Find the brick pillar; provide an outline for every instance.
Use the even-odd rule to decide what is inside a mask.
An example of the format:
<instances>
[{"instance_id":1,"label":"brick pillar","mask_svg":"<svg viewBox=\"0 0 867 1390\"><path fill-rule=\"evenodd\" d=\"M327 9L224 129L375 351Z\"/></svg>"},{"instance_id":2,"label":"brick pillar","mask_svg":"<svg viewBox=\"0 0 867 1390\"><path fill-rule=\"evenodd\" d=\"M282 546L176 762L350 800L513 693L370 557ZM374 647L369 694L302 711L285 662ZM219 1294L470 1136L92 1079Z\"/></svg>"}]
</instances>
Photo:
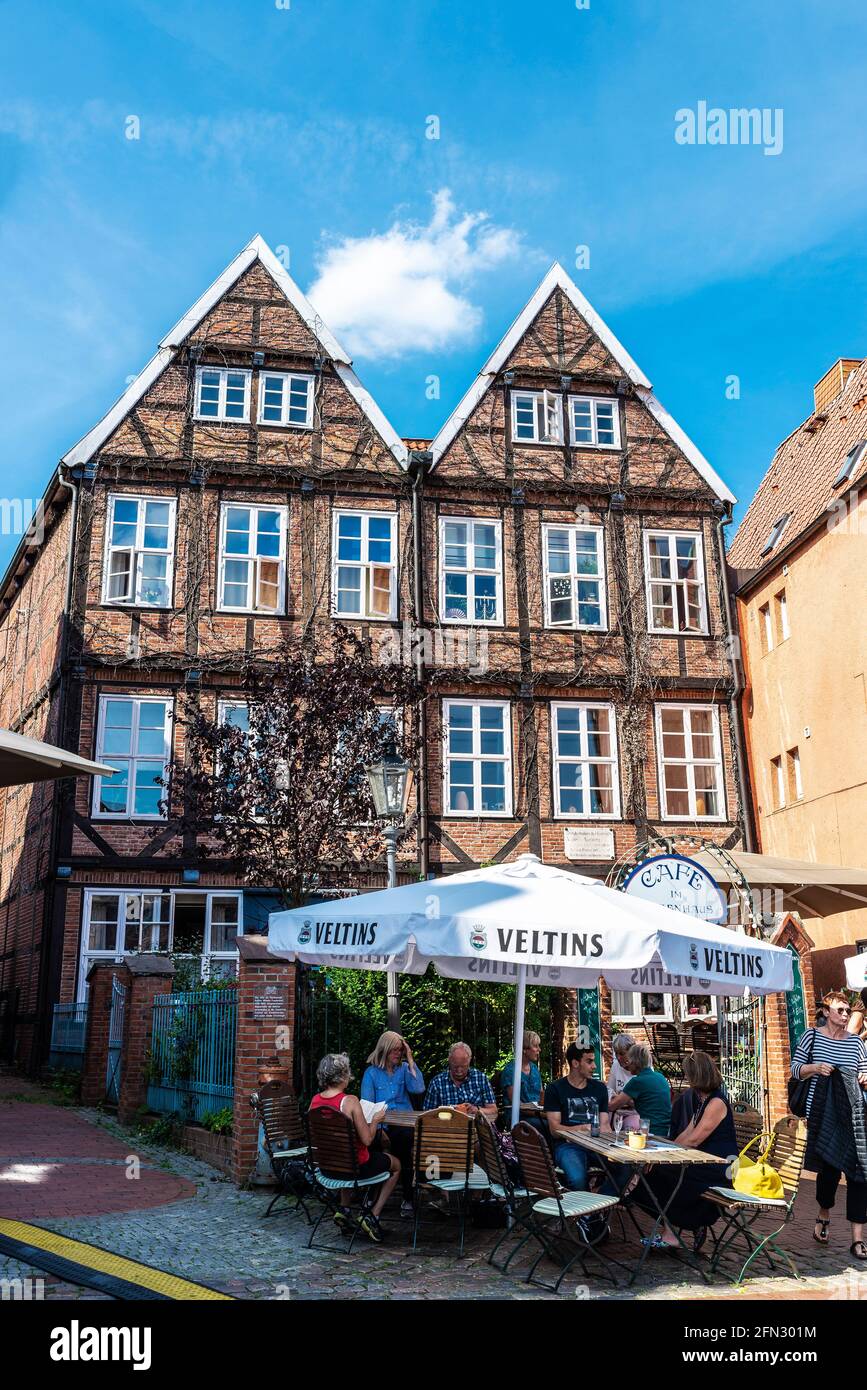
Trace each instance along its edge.
<instances>
[{"instance_id":1,"label":"brick pillar","mask_svg":"<svg viewBox=\"0 0 867 1390\"><path fill-rule=\"evenodd\" d=\"M239 962L238 1015L234 1078L234 1108L232 1154L232 1177L237 1186L244 1185L256 1161L258 1146L258 1124L250 1109L249 1096L258 1088L260 1071L264 1062L276 1054L292 1075L295 1016L295 965L269 954L266 937L250 935L238 937Z\"/></svg>"},{"instance_id":2,"label":"brick pillar","mask_svg":"<svg viewBox=\"0 0 867 1390\"><path fill-rule=\"evenodd\" d=\"M146 1105L148 1084L147 1064L152 1035L154 997L159 994L170 993L175 969L173 962L167 957L146 953L125 957L123 980L128 986L124 1027L124 1045L121 1062L121 1074L118 1104L118 1120L123 1124L131 1124Z\"/></svg>"},{"instance_id":3,"label":"brick pillar","mask_svg":"<svg viewBox=\"0 0 867 1390\"><path fill-rule=\"evenodd\" d=\"M788 1114L787 1089L791 1063L791 1048L787 1010L787 995L776 994L765 997L766 1038L766 1073L768 1092L768 1121L771 1125ZM793 946L797 954L803 983L804 1027L813 1023L815 1003L811 953L813 945L796 916L788 914L771 937L772 944L783 947Z\"/></svg>"},{"instance_id":4,"label":"brick pillar","mask_svg":"<svg viewBox=\"0 0 867 1390\"><path fill-rule=\"evenodd\" d=\"M81 1078L81 1101L83 1105L92 1106L101 1104L105 1099L108 1052L108 1042L113 978L121 972L123 967L119 963L112 962L98 962L91 966L87 976L88 990L88 1005L85 1044Z\"/></svg>"}]
</instances>

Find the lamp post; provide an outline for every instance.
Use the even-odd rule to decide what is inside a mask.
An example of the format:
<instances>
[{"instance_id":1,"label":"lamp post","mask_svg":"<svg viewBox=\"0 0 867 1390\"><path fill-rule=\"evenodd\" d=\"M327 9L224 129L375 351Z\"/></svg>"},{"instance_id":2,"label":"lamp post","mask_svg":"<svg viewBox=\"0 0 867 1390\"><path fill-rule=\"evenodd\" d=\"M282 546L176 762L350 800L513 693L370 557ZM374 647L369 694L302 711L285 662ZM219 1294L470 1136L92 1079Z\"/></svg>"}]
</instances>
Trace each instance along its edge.
<instances>
[{"instance_id":1,"label":"lamp post","mask_svg":"<svg viewBox=\"0 0 867 1390\"><path fill-rule=\"evenodd\" d=\"M368 768L367 775L377 817L383 824L387 855L388 888L397 887L396 856L397 842L406 814L413 777L412 768L390 745L379 760ZM397 1032L399 1025L398 975L390 970L387 975L387 1012L388 1028Z\"/></svg>"}]
</instances>

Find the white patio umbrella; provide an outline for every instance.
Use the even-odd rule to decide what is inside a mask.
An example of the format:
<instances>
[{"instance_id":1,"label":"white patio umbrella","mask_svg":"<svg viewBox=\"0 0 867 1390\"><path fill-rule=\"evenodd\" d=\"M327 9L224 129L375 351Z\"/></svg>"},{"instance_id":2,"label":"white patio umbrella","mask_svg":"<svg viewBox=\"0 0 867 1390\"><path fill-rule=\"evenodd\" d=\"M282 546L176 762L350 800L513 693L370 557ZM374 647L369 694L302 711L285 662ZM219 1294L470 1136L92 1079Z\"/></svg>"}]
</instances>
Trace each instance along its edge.
<instances>
[{"instance_id":1,"label":"white patio umbrella","mask_svg":"<svg viewBox=\"0 0 867 1390\"><path fill-rule=\"evenodd\" d=\"M845 973L847 986L854 990L861 990L867 987L867 951L844 960Z\"/></svg>"},{"instance_id":2,"label":"white patio umbrella","mask_svg":"<svg viewBox=\"0 0 867 1390\"><path fill-rule=\"evenodd\" d=\"M115 770L109 766L89 761L58 747L0 728L0 787L23 785L44 781L84 775L111 775Z\"/></svg>"},{"instance_id":3,"label":"white patio umbrella","mask_svg":"<svg viewBox=\"0 0 867 1390\"><path fill-rule=\"evenodd\" d=\"M514 862L270 915L268 948L273 954L310 964L422 974L432 960L440 974L452 978L493 979L516 984L515 1057L520 1058L527 982L564 987L595 987L601 975L612 989L733 995L748 987L755 993L768 994L793 988L790 952L729 929L717 926L606 887L596 880L546 865L529 853ZM512 1121L517 1123L521 1088L514 1087Z\"/></svg>"}]
</instances>

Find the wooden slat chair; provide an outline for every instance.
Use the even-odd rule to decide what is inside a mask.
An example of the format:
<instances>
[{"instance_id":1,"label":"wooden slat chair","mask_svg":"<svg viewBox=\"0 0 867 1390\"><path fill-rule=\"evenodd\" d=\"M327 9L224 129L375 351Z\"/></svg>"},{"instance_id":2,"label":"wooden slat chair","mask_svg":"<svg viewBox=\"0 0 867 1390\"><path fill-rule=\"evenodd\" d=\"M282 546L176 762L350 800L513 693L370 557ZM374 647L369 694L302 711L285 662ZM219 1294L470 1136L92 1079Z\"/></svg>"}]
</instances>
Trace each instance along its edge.
<instances>
[{"instance_id":1,"label":"wooden slat chair","mask_svg":"<svg viewBox=\"0 0 867 1390\"><path fill-rule=\"evenodd\" d=\"M671 1081L681 1082L683 1078L683 1054L677 1029L674 1023L661 1022L650 1025L652 1051L657 1069Z\"/></svg>"},{"instance_id":2,"label":"wooden slat chair","mask_svg":"<svg viewBox=\"0 0 867 1390\"><path fill-rule=\"evenodd\" d=\"M796 1279L801 1277L790 1253L778 1243L777 1237L792 1220L804 1162L807 1134L803 1121L793 1116L786 1116L774 1125L773 1140L767 1161L777 1170L783 1183L784 1197L777 1199L753 1198L732 1188L714 1187L707 1190L702 1196L720 1206L726 1222L718 1236L714 1231L714 1248L711 1264L711 1273L716 1271L723 1256L739 1244L744 1244L749 1254L733 1283L740 1285L750 1265L759 1254L763 1254L774 1271L777 1267L772 1254L779 1256L788 1266ZM760 1218L770 1219L774 1227L759 1240L751 1229Z\"/></svg>"},{"instance_id":3,"label":"wooden slat chair","mask_svg":"<svg viewBox=\"0 0 867 1390\"><path fill-rule=\"evenodd\" d=\"M612 1269L612 1262L599 1253L596 1247L607 1232L607 1223L593 1240L589 1235L583 1218L595 1216L617 1206L617 1198L596 1193L567 1191L559 1184L548 1144L539 1131L522 1121L511 1132L527 1189L535 1196L531 1211L535 1220L534 1233L543 1248L530 1267L525 1281L557 1293L563 1280L576 1261L587 1277L587 1257L593 1258L613 1284L617 1282ZM534 1278L536 1269L546 1255L556 1263L559 1258L556 1241L565 1241L567 1255L559 1276L553 1284Z\"/></svg>"},{"instance_id":4,"label":"wooden slat chair","mask_svg":"<svg viewBox=\"0 0 867 1390\"><path fill-rule=\"evenodd\" d=\"M532 1220L532 1207L535 1197L527 1188L513 1182L506 1167L491 1121L485 1115L477 1114L475 1120L480 1159L489 1181L491 1194L505 1206L508 1226L491 1251L487 1261L496 1269L505 1272L510 1262L527 1241L535 1237L534 1224ZM496 1257L501 1245L523 1230L525 1234L518 1241L502 1263L498 1263Z\"/></svg>"},{"instance_id":5,"label":"wooden slat chair","mask_svg":"<svg viewBox=\"0 0 867 1390\"><path fill-rule=\"evenodd\" d=\"M312 1178L309 1162L309 1149L296 1097L292 1089L283 1082L277 1081L263 1084L250 1098L250 1104L262 1127L263 1142L278 1186L277 1192L264 1213L267 1218L282 1197L295 1198L294 1206L288 1208L290 1214L302 1209L309 1224L312 1219L304 1200L304 1191L292 1179L293 1172L297 1174L299 1164L303 1166L305 1178Z\"/></svg>"},{"instance_id":6,"label":"wooden slat chair","mask_svg":"<svg viewBox=\"0 0 867 1390\"><path fill-rule=\"evenodd\" d=\"M350 1200L360 1199L360 1216L350 1215L351 1236L349 1246L350 1253L359 1233L363 1231L361 1219L371 1202L373 1190L388 1179L389 1171L369 1178L360 1178L356 1149L358 1141L354 1125L348 1117L333 1109L322 1107L308 1110L305 1119L308 1136L313 1177L317 1192L325 1205L311 1232L307 1248L312 1248L318 1228L327 1214L336 1215L340 1206L341 1190L350 1191ZM317 1248L342 1252L347 1248L319 1244Z\"/></svg>"},{"instance_id":7,"label":"wooden slat chair","mask_svg":"<svg viewBox=\"0 0 867 1390\"><path fill-rule=\"evenodd\" d=\"M720 1055L720 1046L719 1035L716 1025L708 1023L697 1023L690 1028L692 1049L705 1052L718 1062Z\"/></svg>"},{"instance_id":8,"label":"wooden slat chair","mask_svg":"<svg viewBox=\"0 0 867 1390\"><path fill-rule=\"evenodd\" d=\"M747 1144L763 1131L763 1119L759 1112L753 1107L744 1102L733 1102L732 1107L737 1145L739 1153Z\"/></svg>"},{"instance_id":9,"label":"wooden slat chair","mask_svg":"<svg viewBox=\"0 0 867 1390\"><path fill-rule=\"evenodd\" d=\"M454 1109L442 1107L422 1112L415 1129L414 1168L415 1180L413 1194L414 1213L412 1247L417 1248L423 1192L442 1194L448 1201L454 1194L458 1201L460 1256L464 1253L466 1218L472 1193L489 1189L489 1180L483 1169L473 1164L475 1129L470 1116Z\"/></svg>"}]
</instances>

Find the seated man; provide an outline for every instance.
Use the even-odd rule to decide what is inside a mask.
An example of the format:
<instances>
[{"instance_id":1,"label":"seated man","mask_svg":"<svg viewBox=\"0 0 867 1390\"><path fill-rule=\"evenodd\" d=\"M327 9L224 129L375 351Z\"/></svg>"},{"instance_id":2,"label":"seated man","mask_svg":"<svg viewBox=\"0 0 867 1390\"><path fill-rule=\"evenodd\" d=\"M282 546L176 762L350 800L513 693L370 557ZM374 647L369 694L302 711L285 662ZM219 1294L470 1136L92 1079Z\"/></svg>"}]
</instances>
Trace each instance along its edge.
<instances>
[{"instance_id":1,"label":"seated man","mask_svg":"<svg viewBox=\"0 0 867 1390\"><path fill-rule=\"evenodd\" d=\"M471 1067L472 1051L467 1044L459 1041L454 1043L449 1050L447 1069L437 1074L431 1079L425 1095L424 1108L428 1110L443 1106L460 1106L470 1115L480 1112L494 1122L497 1116L497 1106L489 1079L483 1072Z\"/></svg>"},{"instance_id":2,"label":"seated man","mask_svg":"<svg viewBox=\"0 0 867 1390\"><path fill-rule=\"evenodd\" d=\"M593 1156L579 1146L559 1137L562 1131L578 1127L589 1132L592 1118L598 1113L601 1133L610 1133L608 1113L608 1090L604 1083L594 1078L595 1056L593 1049L579 1047L572 1043L565 1054L570 1069L567 1075L546 1087L544 1105L554 1152L555 1162L565 1173L565 1185L572 1190L586 1190L588 1165Z\"/></svg>"}]
</instances>

